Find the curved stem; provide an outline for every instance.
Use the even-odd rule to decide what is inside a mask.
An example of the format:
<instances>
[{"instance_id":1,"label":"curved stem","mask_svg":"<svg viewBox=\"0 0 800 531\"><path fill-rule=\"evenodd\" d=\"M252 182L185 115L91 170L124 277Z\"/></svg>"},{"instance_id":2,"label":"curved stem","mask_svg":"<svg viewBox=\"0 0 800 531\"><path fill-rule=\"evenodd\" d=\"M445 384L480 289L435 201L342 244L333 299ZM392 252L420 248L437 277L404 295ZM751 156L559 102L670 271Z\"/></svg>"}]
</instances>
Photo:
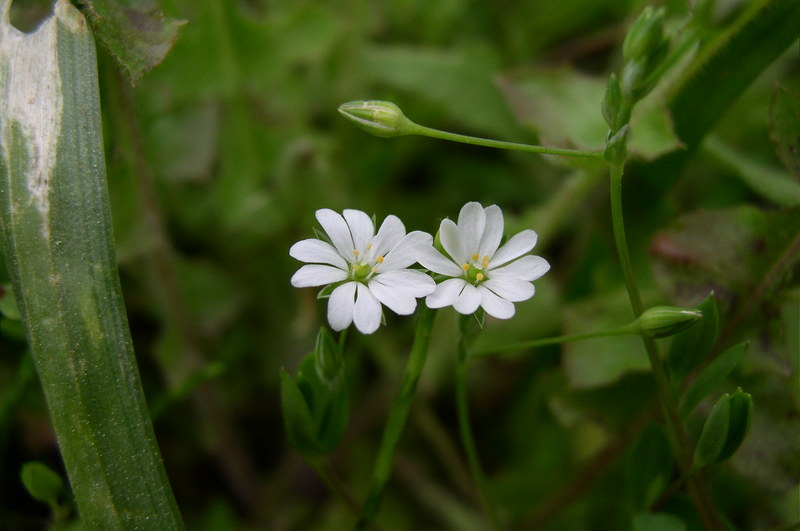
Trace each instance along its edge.
<instances>
[{"instance_id":1,"label":"curved stem","mask_svg":"<svg viewBox=\"0 0 800 531\"><path fill-rule=\"evenodd\" d=\"M468 381L467 383L469 355L466 344L466 339L462 336L459 341L458 354L458 362L456 368L456 400L459 431L469 467L481 502L492 524L493 529L498 530L502 529L498 513L488 494L485 475L482 468L473 435L468 407Z\"/></svg>"},{"instance_id":2,"label":"curved stem","mask_svg":"<svg viewBox=\"0 0 800 531\"><path fill-rule=\"evenodd\" d=\"M414 128L409 134L416 134L428 137L474 145L502 149L544 154L586 158L603 160L603 152L598 152L560 148L509 142L482 138L458 134L439 130L416 124Z\"/></svg>"},{"instance_id":3,"label":"curved stem","mask_svg":"<svg viewBox=\"0 0 800 531\"><path fill-rule=\"evenodd\" d=\"M395 398L383 433L383 437L374 469L370 490L362 510L361 517L355 528L359 529L370 529L380 507L385 489L389 479L396 448L401 436L410 410L417 384L421 375L427 356L432 327L436 311L428 308L421 304L413 343L402 384Z\"/></svg>"},{"instance_id":4,"label":"curved stem","mask_svg":"<svg viewBox=\"0 0 800 531\"><path fill-rule=\"evenodd\" d=\"M688 489L701 519L707 529L719 531L723 529L721 521L704 481L700 475L691 475L693 452L671 391L667 374L661 361L657 345L652 337L642 336L648 356L662 408L666 425L681 474L687 478ZM619 259L632 308L636 318L640 316L644 309L634 275L627 242L623 217L622 202L622 187L623 163L612 163L610 169L610 197L613 231Z\"/></svg>"}]
</instances>

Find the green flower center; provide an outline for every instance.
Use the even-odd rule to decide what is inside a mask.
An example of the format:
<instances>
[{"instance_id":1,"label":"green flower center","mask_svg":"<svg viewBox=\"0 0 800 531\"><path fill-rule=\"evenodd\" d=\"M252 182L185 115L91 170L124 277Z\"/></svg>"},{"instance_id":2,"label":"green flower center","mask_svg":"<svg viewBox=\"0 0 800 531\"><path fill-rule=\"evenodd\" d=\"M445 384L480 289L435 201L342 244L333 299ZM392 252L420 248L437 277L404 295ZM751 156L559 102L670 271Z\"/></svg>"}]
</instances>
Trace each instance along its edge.
<instances>
[{"instance_id":1,"label":"green flower center","mask_svg":"<svg viewBox=\"0 0 800 531\"><path fill-rule=\"evenodd\" d=\"M465 263L461 266L465 273L465 279L475 286L488 279L485 272L488 266L489 260L489 256L484 256L480 261L478 253L473 253L471 261Z\"/></svg>"},{"instance_id":2,"label":"green flower center","mask_svg":"<svg viewBox=\"0 0 800 531\"><path fill-rule=\"evenodd\" d=\"M351 279L360 282L365 282L374 275L377 271L378 264L384 263L384 256L378 256L373 259L369 258L365 260L351 264L350 269L350 275ZM354 256L359 257L360 254L358 250L353 251ZM370 243L367 247L367 251L371 250L372 245Z\"/></svg>"}]
</instances>

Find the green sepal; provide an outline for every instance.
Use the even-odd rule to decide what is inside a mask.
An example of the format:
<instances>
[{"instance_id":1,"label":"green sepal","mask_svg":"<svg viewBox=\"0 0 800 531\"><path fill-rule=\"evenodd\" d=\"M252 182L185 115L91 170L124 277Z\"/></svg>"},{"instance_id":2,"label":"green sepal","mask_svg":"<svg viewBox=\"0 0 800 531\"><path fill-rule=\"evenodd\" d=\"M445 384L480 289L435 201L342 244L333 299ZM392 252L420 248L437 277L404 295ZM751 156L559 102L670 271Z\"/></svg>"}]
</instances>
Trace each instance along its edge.
<instances>
[{"instance_id":1,"label":"green sepal","mask_svg":"<svg viewBox=\"0 0 800 531\"><path fill-rule=\"evenodd\" d=\"M402 110L394 103L386 101L370 100L372 101L354 101L345 103L339 106L338 111L343 116L365 131L379 137L391 137L415 134L417 130L417 126L403 114Z\"/></svg>"},{"instance_id":2,"label":"green sepal","mask_svg":"<svg viewBox=\"0 0 800 531\"><path fill-rule=\"evenodd\" d=\"M703 317L702 311L698 309L669 306L654 306L644 311L636 320L634 324L639 333L656 338L661 338L670 336L678 333L691 327L699 320Z\"/></svg>"},{"instance_id":3,"label":"green sepal","mask_svg":"<svg viewBox=\"0 0 800 531\"><path fill-rule=\"evenodd\" d=\"M62 478L55 472L43 463L36 461L24 463L20 474L23 485L33 498L47 504L56 512L59 507L59 499L64 491L65 484Z\"/></svg>"},{"instance_id":4,"label":"green sepal","mask_svg":"<svg viewBox=\"0 0 800 531\"><path fill-rule=\"evenodd\" d=\"M691 327L676 335L673 339L668 352L668 361L670 373L676 377L681 379L702 362L709 353L716 340L718 329L719 315L715 297L713 293L696 307L702 312L702 318Z\"/></svg>"},{"instance_id":5,"label":"green sepal","mask_svg":"<svg viewBox=\"0 0 800 531\"><path fill-rule=\"evenodd\" d=\"M738 388L732 395L724 394L717 402L708 417L703 428L695 453L694 466L699 467L720 463L730 458L742 444L748 432L752 419L753 409L752 396Z\"/></svg>"},{"instance_id":6,"label":"green sepal","mask_svg":"<svg viewBox=\"0 0 800 531\"><path fill-rule=\"evenodd\" d=\"M606 147L604 151L604 159L610 163L620 163L626 159L627 155L627 145L630 133L630 128L629 124L625 124L620 130L615 133L609 132L609 137L607 140Z\"/></svg>"},{"instance_id":7,"label":"green sepal","mask_svg":"<svg viewBox=\"0 0 800 531\"><path fill-rule=\"evenodd\" d=\"M623 116L622 110L623 104L622 94L618 78L615 73L612 73L609 78L601 105L601 109L604 119L611 129L611 131L616 131L630 119L630 111L627 116Z\"/></svg>"}]
</instances>

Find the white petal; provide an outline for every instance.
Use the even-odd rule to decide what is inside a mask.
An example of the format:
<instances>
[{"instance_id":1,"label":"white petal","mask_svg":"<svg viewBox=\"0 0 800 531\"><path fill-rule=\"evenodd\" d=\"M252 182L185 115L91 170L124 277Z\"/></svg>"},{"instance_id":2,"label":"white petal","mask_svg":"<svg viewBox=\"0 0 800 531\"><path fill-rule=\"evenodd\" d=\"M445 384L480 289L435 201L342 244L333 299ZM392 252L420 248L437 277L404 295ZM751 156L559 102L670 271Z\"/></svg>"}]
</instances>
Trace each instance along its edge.
<instances>
[{"instance_id":1,"label":"white petal","mask_svg":"<svg viewBox=\"0 0 800 531\"><path fill-rule=\"evenodd\" d=\"M386 253L383 263L379 264L377 270L383 272L400 269L404 269L417 262L418 258L417 249L422 246L427 245L431 246L432 238L430 234L420 231L413 231L407 235L391 249Z\"/></svg>"},{"instance_id":2,"label":"white petal","mask_svg":"<svg viewBox=\"0 0 800 531\"><path fill-rule=\"evenodd\" d=\"M444 219L440 225L439 235L442 245L453 261L460 265L468 261L468 251L465 247L461 231L452 220Z\"/></svg>"},{"instance_id":3,"label":"white petal","mask_svg":"<svg viewBox=\"0 0 800 531\"><path fill-rule=\"evenodd\" d=\"M501 209L495 204L485 208L485 213L486 219L484 232L478 247L478 252L480 257L487 256L492 257L497 250L503 235L504 227L504 221Z\"/></svg>"},{"instance_id":4,"label":"white petal","mask_svg":"<svg viewBox=\"0 0 800 531\"><path fill-rule=\"evenodd\" d=\"M345 258L348 262L353 263L355 259L353 252L355 248L348 225L344 218L338 213L329 209L321 209L316 211L316 218L329 237L341 256Z\"/></svg>"},{"instance_id":5,"label":"white petal","mask_svg":"<svg viewBox=\"0 0 800 531\"><path fill-rule=\"evenodd\" d=\"M500 266L523 255L533 249L537 240L537 234L532 230L524 230L511 238L491 258L489 265L490 269Z\"/></svg>"},{"instance_id":6,"label":"white petal","mask_svg":"<svg viewBox=\"0 0 800 531\"><path fill-rule=\"evenodd\" d=\"M419 271L405 269L390 271L373 277L374 281L382 284L388 287L401 289L414 297L420 297L425 296L433 292L436 287L434 280L428 275Z\"/></svg>"},{"instance_id":7,"label":"white petal","mask_svg":"<svg viewBox=\"0 0 800 531\"><path fill-rule=\"evenodd\" d=\"M481 297L481 305L488 315L501 319L507 319L513 316L515 312L514 304L505 299L498 296L494 293L484 287L485 284L478 287Z\"/></svg>"},{"instance_id":8,"label":"white petal","mask_svg":"<svg viewBox=\"0 0 800 531\"><path fill-rule=\"evenodd\" d=\"M459 214L457 225L461 232L462 236L462 241L466 252L470 255L477 251L484 232L486 221L486 216L483 206L476 202L469 202L463 206Z\"/></svg>"},{"instance_id":9,"label":"white petal","mask_svg":"<svg viewBox=\"0 0 800 531\"><path fill-rule=\"evenodd\" d=\"M418 246L417 251L417 262L424 267L436 273L446 275L452 277L458 277L463 275L463 271L459 266L436 250L431 244Z\"/></svg>"},{"instance_id":10,"label":"white petal","mask_svg":"<svg viewBox=\"0 0 800 531\"><path fill-rule=\"evenodd\" d=\"M380 325L382 313L380 302L374 296L366 285L357 282L357 293L353 315L353 320L356 327L362 334L370 334L376 331Z\"/></svg>"},{"instance_id":11,"label":"white petal","mask_svg":"<svg viewBox=\"0 0 800 531\"><path fill-rule=\"evenodd\" d=\"M458 278L445 280L445 281L437 285L435 291L426 297L426 303L429 308L440 308L452 305L461 293L463 289L467 284L465 280Z\"/></svg>"},{"instance_id":12,"label":"white petal","mask_svg":"<svg viewBox=\"0 0 800 531\"><path fill-rule=\"evenodd\" d=\"M307 287L320 286L347 279L347 273L340 269L328 265L312 264L303 266L292 276L291 281L292 286L300 288Z\"/></svg>"},{"instance_id":13,"label":"white petal","mask_svg":"<svg viewBox=\"0 0 800 531\"><path fill-rule=\"evenodd\" d=\"M373 238L375 234L372 220L367 214L362 211L350 209L343 210L343 216L348 225L352 237L354 248L363 253L366 249L367 245Z\"/></svg>"},{"instance_id":14,"label":"white petal","mask_svg":"<svg viewBox=\"0 0 800 531\"><path fill-rule=\"evenodd\" d=\"M534 255L530 255L521 258L505 266L490 271L489 276L492 280L500 278L510 278L528 281L533 281L541 277L550 269L550 265L544 258Z\"/></svg>"},{"instance_id":15,"label":"white petal","mask_svg":"<svg viewBox=\"0 0 800 531\"><path fill-rule=\"evenodd\" d=\"M416 299L412 294L400 287L396 286L390 286L377 281L381 277L377 277L369 283L369 288L372 294L383 304L399 315L408 315L414 312L416 308Z\"/></svg>"},{"instance_id":16,"label":"white petal","mask_svg":"<svg viewBox=\"0 0 800 531\"><path fill-rule=\"evenodd\" d=\"M394 247L406 234L406 230L401 220L393 215L388 215L381 225L376 236L373 241L374 243L376 256L384 254Z\"/></svg>"},{"instance_id":17,"label":"white petal","mask_svg":"<svg viewBox=\"0 0 800 531\"><path fill-rule=\"evenodd\" d=\"M348 268L347 263L332 245L321 240L315 239L307 239L296 243L291 247L289 252L290 256L302 262L327 264L332 265L344 270Z\"/></svg>"},{"instance_id":18,"label":"white petal","mask_svg":"<svg viewBox=\"0 0 800 531\"><path fill-rule=\"evenodd\" d=\"M512 302L520 302L531 298L535 292L535 288L530 282L517 278L507 277L497 277L493 276L480 285L490 290L500 297Z\"/></svg>"},{"instance_id":19,"label":"white petal","mask_svg":"<svg viewBox=\"0 0 800 531\"><path fill-rule=\"evenodd\" d=\"M348 282L334 289L329 298L328 307L328 320L332 328L337 331L345 329L352 323L353 319L355 300L355 292L358 282Z\"/></svg>"},{"instance_id":20,"label":"white petal","mask_svg":"<svg viewBox=\"0 0 800 531\"><path fill-rule=\"evenodd\" d=\"M454 309L460 313L465 315L474 313L477 310L481 303L481 295L478 289L474 286L465 282L465 285L461 293L453 304Z\"/></svg>"}]
</instances>

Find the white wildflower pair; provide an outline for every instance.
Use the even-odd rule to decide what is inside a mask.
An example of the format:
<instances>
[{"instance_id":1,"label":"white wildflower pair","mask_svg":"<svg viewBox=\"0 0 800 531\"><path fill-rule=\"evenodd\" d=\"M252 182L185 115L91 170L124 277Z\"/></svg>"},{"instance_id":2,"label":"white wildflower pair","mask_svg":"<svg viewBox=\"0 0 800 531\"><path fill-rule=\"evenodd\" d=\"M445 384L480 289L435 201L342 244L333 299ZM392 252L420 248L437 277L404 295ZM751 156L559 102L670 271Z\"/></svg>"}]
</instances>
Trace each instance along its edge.
<instances>
[{"instance_id":1,"label":"white wildflower pair","mask_svg":"<svg viewBox=\"0 0 800 531\"><path fill-rule=\"evenodd\" d=\"M419 231L408 233L400 220L392 214L386 218L376 234L371 218L361 211L345 210L342 215L328 209L317 210L316 217L331 242L309 238L292 245L289 255L305 263L290 280L294 287L335 285L328 304L328 321L334 330L342 330L352 323L364 334L373 333L380 326L383 304L399 315L410 315L416 308L416 299L424 296L430 309L451 306L461 314L471 314L481 307L491 316L507 320L515 314L514 302L525 301L534 295L533 282L550 270L547 261L539 256L527 255L535 245L537 237L533 230L522 231L500 246L504 230L503 212L495 205L484 208L478 202L469 202L461 209L457 223L445 218L440 225L439 238L446 255L434 248L432 235ZM416 263L446 278L438 285L429 274L409 268Z\"/></svg>"}]
</instances>

